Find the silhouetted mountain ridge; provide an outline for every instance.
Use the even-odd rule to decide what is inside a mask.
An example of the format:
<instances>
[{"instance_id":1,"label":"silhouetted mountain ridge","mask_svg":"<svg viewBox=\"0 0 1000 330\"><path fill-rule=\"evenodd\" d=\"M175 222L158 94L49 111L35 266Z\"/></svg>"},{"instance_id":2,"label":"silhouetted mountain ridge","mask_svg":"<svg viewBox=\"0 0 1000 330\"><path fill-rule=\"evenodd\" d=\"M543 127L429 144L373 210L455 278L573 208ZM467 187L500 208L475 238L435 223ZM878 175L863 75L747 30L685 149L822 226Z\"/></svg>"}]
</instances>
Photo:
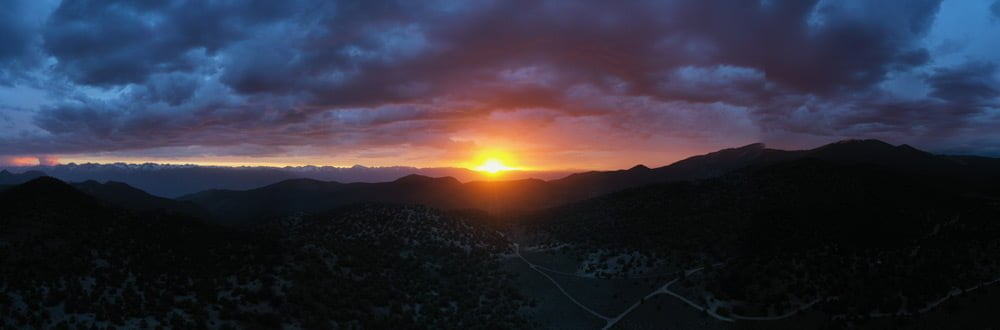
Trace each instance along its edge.
<instances>
[{"instance_id":1,"label":"silhouetted mountain ridge","mask_svg":"<svg viewBox=\"0 0 1000 330\"><path fill-rule=\"evenodd\" d=\"M732 302L744 313L762 315L804 301L820 300L812 309L831 315L867 315L874 311L904 311L915 313L955 288L967 288L992 281L998 276L1000 248L1000 195L985 196L975 193L980 187L963 180L919 173L867 162L848 164L810 156L759 167L743 168L720 177L697 181L659 183L630 189L538 212L524 222L526 231L540 238L546 246L569 246L583 254L606 250L610 256L639 254L704 265L719 263L719 268L710 267L688 286L702 288L720 300ZM906 148L865 143L864 150L881 150L923 157Z\"/></svg>"},{"instance_id":2,"label":"silhouetted mountain ridge","mask_svg":"<svg viewBox=\"0 0 1000 330\"><path fill-rule=\"evenodd\" d=\"M111 206L140 211L166 210L195 216L216 218L228 223L254 222L296 212L316 212L354 203L373 202L420 204L442 209L480 209L496 214L515 214L565 204L630 188L663 182L698 180L716 177L740 169L762 168L779 163L810 158L843 165L871 164L916 175L928 175L945 178L951 177L980 185L983 192L998 191L990 185L1000 182L1000 160L986 157L956 156L938 156L904 145L896 146L877 140L845 140L809 150L789 151L770 149L759 143L727 149L688 158L669 165L652 169L640 164L626 170L585 172L550 181L535 180L479 181L463 183L452 177L436 178L414 174L401 177L393 181L377 183L344 183L301 178L287 180L250 190L208 190L173 200L154 196L120 182L111 181L102 184L92 180L72 185ZM40 173L28 172L16 175L8 172L0 172L3 177L30 177Z\"/></svg>"},{"instance_id":3,"label":"silhouetted mountain ridge","mask_svg":"<svg viewBox=\"0 0 1000 330\"><path fill-rule=\"evenodd\" d=\"M240 166L236 167L158 164L154 163L136 164L121 163L101 164L88 163L84 164L70 163L52 166L37 166L21 168L10 168L11 171L39 171L67 182L80 182L90 180L123 182L157 196L174 198L207 190L219 189L228 190L248 190L290 179L307 178L322 181L353 182L366 182L371 183L392 181L409 174L417 174L433 177L451 176L463 181L469 181L485 178L482 173L470 169L449 167L441 168L421 168L405 166L371 167L357 165L350 167L318 166L288 166L284 167ZM565 171L518 171L507 174L512 178L535 177L550 179L561 177L570 174ZM21 183L28 180L4 183L0 174L0 185Z\"/></svg>"},{"instance_id":4,"label":"silhouetted mountain ridge","mask_svg":"<svg viewBox=\"0 0 1000 330\"><path fill-rule=\"evenodd\" d=\"M989 158L936 156L905 145L896 146L877 140L846 140L809 150L789 151L770 149L760 143L722 150L685 159L669 165L652 169L641 164L626 170L585 172L550 181L533 180L477 181L462 183L451 177L434 178L421 175L407 175L391 182L373 183L350 183L328 182L306 179L293 179L246 191L214 190L183 196L181 200L193 202L211 211L214 215L232 223L251 218L261 219L289 213L319 211L358 202L378 202L422 204L443 209L478 209L497 214L516 214L599 196L629 188L664 182L708 179L745 168L760 168L788 161L811 158L842 165L871 164L918 175L929 175L981 180L997 177L1000 172L1000 167L989 166L998 160Z\"/></svg>"},{"instance_id":5,"label":"silhouetted mountain ridge","mask_svg":"<svg viewBox=\"0 0 1000 330\"><path fill-rule=\"evenodd\" d=\"M93 180L70 184L75 188L111 206L124 209L139 211L158 211L175 212L204 219L209 216L208 211L193 203L154 196L143 191L121 182L109 181L103 184Z\"/></svg>"},{"instance_id":6,"label":"silhouetted mountain ridge","mask_svg":"<svg viewBox=\"0 0 1000 330\"><path fill-rule=\"evenodd\" d=\"M416 174L410 174L393 181L393 182L403 184L442 184L446 185L453 184L460 184L462 183L453 177L448 176L435 178L427 176Z\"/></svg>"},{"instance_id":7,"label":"silhouetted mountain ridge","mask_svg":"<svg viewBox=\"0 0 1000 330\"><path fill-rule=\"evenodd\" d=\"M424 204L445 208L451 208L460 204L448 195L463 184L451 177L434 178L418 175L409 175L390 182L376 183L351 183L327 182L309 179L292 179L255 189L244 191L218 190L207 191L181 197L179 200L193 202L204 207L226 222L242 219L264 219L288 213L324 211L339 206L362 202L384 202Z\"/></svg>"},{"instance_id":8,"label":"silhouetted mountain ridge","mask_svg":"<svg viewBox=\"0 0 1000 330\"><path fill-rule=\"evenodd\" d=\"M0 171L0 185L15 185L27 182L33 179L45 176L47 175L44 172L32 170L27 171L18 174L14 174L5 169Z\"/></svg>"},{"instance_id":9,"label":"silhouetted mountain ridge","mask_svg":"<svg viewBox=\"0 0 1000 330\"><path fill-rule=\"evenodd\" d=\"M28 215L44 217L50 216L55 212L71 214L81 217L85 217L103 211L97 199L78 190L70 185L52 177L42 176L18 185L12 186L5 190L0 191L0 213L7 217L14 217ZM63 219L68 222L72 219Z\"/></svg>"}]
</instances>

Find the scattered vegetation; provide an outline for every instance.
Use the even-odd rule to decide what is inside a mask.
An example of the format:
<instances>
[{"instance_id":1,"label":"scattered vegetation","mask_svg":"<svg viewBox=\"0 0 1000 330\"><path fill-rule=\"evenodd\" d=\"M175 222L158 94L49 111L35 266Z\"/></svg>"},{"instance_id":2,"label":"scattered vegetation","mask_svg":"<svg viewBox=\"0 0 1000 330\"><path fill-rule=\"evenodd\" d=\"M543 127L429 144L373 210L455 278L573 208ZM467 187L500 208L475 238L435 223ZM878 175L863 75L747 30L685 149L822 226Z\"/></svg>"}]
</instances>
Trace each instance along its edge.
<instances>
[{"instance_id":1,"label":"scattered vegetation","mask_svg":"<svg viewBox=\"0 0 1000 330\"><path fill-rule=\"evenodd\" d=\"M721 301L719 313L743 316L775 316L792 312L812 301L820 300L812 307L834 319L918 314L930 310L941 298L1000 279L1000 216L1000 208L994 200L971 194L961 181L946 178L906 176L871 166L844 166L808 159L732 173L723 177L695 182L670 183L636 188L592 200L552 209L526 220L527 231L551 245L569 241L578 251L614 251L619 254L642 254L677 263L684 268L721 263L720 267L709 267L696 278L683 279L682 284L700 289L699 299ZM635 275L623 267L612 276L627 277Z\"/></svg>"},{"instance_id":2,"label":"scattered vegetation","mask_svg":"<svg viewBox=\"0 0 1000 330\"><path fill-rule=\"evenodd\" d=\"M420 206L358 205L322 214L292 216L256 229L239 232L175 215L128 212L104 207L60 182L49 180L16 187L0 196L0 266L0 328L249 328L272 329L290 326L301 328L437 328L445 326L507 328L528 328L528 322L517 312L526 302L512 285L511 274L500 269L499 257L512 249L505 239L492 228Z\"/></svg>"}]
</instances>

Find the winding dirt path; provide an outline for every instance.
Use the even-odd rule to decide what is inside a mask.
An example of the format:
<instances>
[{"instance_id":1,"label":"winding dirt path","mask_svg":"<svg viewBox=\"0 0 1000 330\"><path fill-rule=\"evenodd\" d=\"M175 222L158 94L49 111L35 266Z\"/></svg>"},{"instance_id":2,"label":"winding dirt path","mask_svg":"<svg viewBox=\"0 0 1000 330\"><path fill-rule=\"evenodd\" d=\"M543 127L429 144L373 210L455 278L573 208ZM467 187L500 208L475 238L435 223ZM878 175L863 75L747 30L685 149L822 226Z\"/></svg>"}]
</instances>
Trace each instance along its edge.
<instances>
[{"instance_id":1,"label":"winding dirt path","mask_svg":"<svg viewBox=\"0 0 1000 330\"><path fill-rule=\"evenodd\" d=\"M515 252L516 256L526 263L531 268L549 280L571 301L582 309L607 322L610 322L610 318L599 313L582 304L573 297L555 280L549 275L540 269L538 265L533 264L521 255L519 249L519 244L514 243Z\"/></svg>"},{"instance_id":2,"label":"winding dirt path","mask_svg":"<svg viewBox=\"0 0 1000 330\"><path fill-rule=\"evenodd\" d=\"M523 257L520 252L520 247L518 243L514 243L514 251L516 256L531 268L546 278L565 296L576 305L594 316L606 321L606 325L602 329L609 329L623 319L630 313L648 299L660 294L666 294L674 297L695 309L705 312L710 316L720 321L733 322L737 319L746 320L767 321L784 319L793 316L799 312L809 308L820 300L817 299L785 314L774 316L760 316L762 317L736 315L726 316L719 315L714 310L701 305L671 290L670 286L680 279L675 278L637 301L617 316L609 317L595 311L578 301L553 278L546 272L597 280L613 280L560 271L543 266L535 264ZM630 279L654 277L661 277L667 275L673 275L673 273L647 275L642 277L631 277L625 279ZM685 271L685 275L690 275L702 271L704 267L693 268ZM712 266L723 265L719 263Z\"/></svg>"},{"instance_id":3,"label":"winding dirt path","mask_svg":"<svg viewBox=\"0 0 1000 330\"><path fill-rule=\"evenodd\" d=\"M678 299L696 309L707 312L707 314L718 320L728 322L734 322L732 318L726 317L718 314L714 311L698 304L670 290L669 287L680 279L675 278L661 287L642 298L622 313L611 320L603 329L609 329L633 310L650 298L660 294L665 294L670 295ZM704 267L700 267L684 271L686 275L690 275L704 269Z\"/></svg>"}]
</instances>

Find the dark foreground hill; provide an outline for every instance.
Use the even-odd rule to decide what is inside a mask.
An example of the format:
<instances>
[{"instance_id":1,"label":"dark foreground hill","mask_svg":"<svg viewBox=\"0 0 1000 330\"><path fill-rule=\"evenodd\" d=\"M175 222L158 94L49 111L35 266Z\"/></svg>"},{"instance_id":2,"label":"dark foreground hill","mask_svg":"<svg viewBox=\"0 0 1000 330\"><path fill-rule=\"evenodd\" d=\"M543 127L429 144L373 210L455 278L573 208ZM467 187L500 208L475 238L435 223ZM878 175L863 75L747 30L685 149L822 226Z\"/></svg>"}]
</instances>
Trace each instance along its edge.
<instances>
[{"instance_id":1,"label":"dark foreground hill","mask_svg":"<svg viewBox=\"0 0 1000 330\"><path fill-rule=\"evenodd\" d=\"M926 175L940 169L922 166L911 171L869 164L851 166L829 160L807 158L737 171L718 178L694 182L667 183L631 189L614 194L544 211L535 215L525 224L532 235L551 244L567 243L582 251L615 251L607 254L639 252L691 266L719 264L683 282L693 299L707 295L722 302L719 312L743 315L779 315L814 301L813 310L822 312L831 320L854 320L882 314L916 315L933 309L935 302L959 289L977 288L1000 277L1000 199L983 191L981 186L949 176ZM607 276L630 276L626 267Z\"/></svg>"},{"instance_id":2,"label":"dark foreground hill","mask_svg":"<svg viewBox=\"0 0 1000 330\"><path fill-rule=\"evenodd\" d=\"M181 201L155 196L133 187L124 183L111 181L102 183L93 180L89 180L84 182L72 183L72 186L110 206L128 210L139 211L171 212L205 219L211 216L208 211L194 203Z\"/></svg>"},{"instance_id":3,"label":"dark foreground hill","mask_svg":"<svg viewBox=\"0 0 1000 330\"><path fill-rule=\"evenodd\" d=\"M450 177L438 178L410 175L391 182L379 183L351 183L325 182L307 179L290 180L256 189L241 191L213 190L182 197L178 200L194 203L209 210L216 219L226 224L255 224L278 216L301 212L318 212L350 204L368 202L418 204L446 210L475 209L499 213L504 213L547 206L552 201L558 199L542 180L527 180L462 183Z\"/></svg>"},{"instance_id":4,"label":"dark foreground hill","mask_svg":"<svg viewBox=\"0 0 1000 330\"><path fill-rule=\"evenodd\" d=\"M515 215L595 197L628 188L664 182L689 181L713 178L739 169L764 167L778 163L801 159L817 159L840 165L868 164L915 176L945 178L980 185L981 189L988 190L1000 185L1000 159L980 157L962 157L933 155L905 145L895 146L876 140L848 140L809 150L788 151L765 148L764 144L754 144L738 148L727 149L686 159L667 166L652 169L640 165L627 170L586 172L551 181L531 180L460 182L450 177L434 178L416 175L407 176L391 182L346 184L305 179L288 180L256 189L242 191L228 190L211 190L181 197L179 200L192 202L208 210L215 217L228 224L253 224L277 216L299 212L314 212L359 202L380 202L420 204L442 209L476 209L507 216Z\"/></svg>"},{"instance_id":5,"label":"dark foreground hill","mask_svg":"<svg viewBox=\"0 0 1000 330\"><path fill-rule=\"evenodd\" d=\"M116 208L56 179L43 177L0 192L0 311L0 328L308 328L362 328L473 327L514 328L527 326L517 311L524 301L512 287L507 274L499 270L497 256L510 250L510 244L491 227L419 206L359 205L322 214L303 215L270 222L266 228L238 232L204 223L180 214L151 211L137 212Z\"/></svg>"}]
</instances>

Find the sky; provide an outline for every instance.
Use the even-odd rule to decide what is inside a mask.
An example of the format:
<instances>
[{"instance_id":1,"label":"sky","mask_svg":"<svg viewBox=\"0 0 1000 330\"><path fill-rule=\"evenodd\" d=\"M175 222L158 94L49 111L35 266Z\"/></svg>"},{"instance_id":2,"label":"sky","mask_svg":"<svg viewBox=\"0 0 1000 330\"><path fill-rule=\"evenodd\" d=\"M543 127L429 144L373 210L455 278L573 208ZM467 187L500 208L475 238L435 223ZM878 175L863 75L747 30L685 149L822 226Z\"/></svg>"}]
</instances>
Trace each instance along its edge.
<instances>
[{"instance_id":1,"label":"sky","mask_svg":"<svg viewBox=\"0 0 1000 330\"><path fill-rule=\"evenodd\" d=\"M940 153L1000 156L1000 0L796 1L760 0L593 1L451 0L405 1L211 1L207 0L103 1L7 0L0 14L0 165L27 165L75 162L148 162L241 165L475 166L492 157L508 166L535 170L628 168L635 164L664 165L691 155L758 142L777 148L800 149L849 138L874 138Z\"/></svg>"}]
</instances>

